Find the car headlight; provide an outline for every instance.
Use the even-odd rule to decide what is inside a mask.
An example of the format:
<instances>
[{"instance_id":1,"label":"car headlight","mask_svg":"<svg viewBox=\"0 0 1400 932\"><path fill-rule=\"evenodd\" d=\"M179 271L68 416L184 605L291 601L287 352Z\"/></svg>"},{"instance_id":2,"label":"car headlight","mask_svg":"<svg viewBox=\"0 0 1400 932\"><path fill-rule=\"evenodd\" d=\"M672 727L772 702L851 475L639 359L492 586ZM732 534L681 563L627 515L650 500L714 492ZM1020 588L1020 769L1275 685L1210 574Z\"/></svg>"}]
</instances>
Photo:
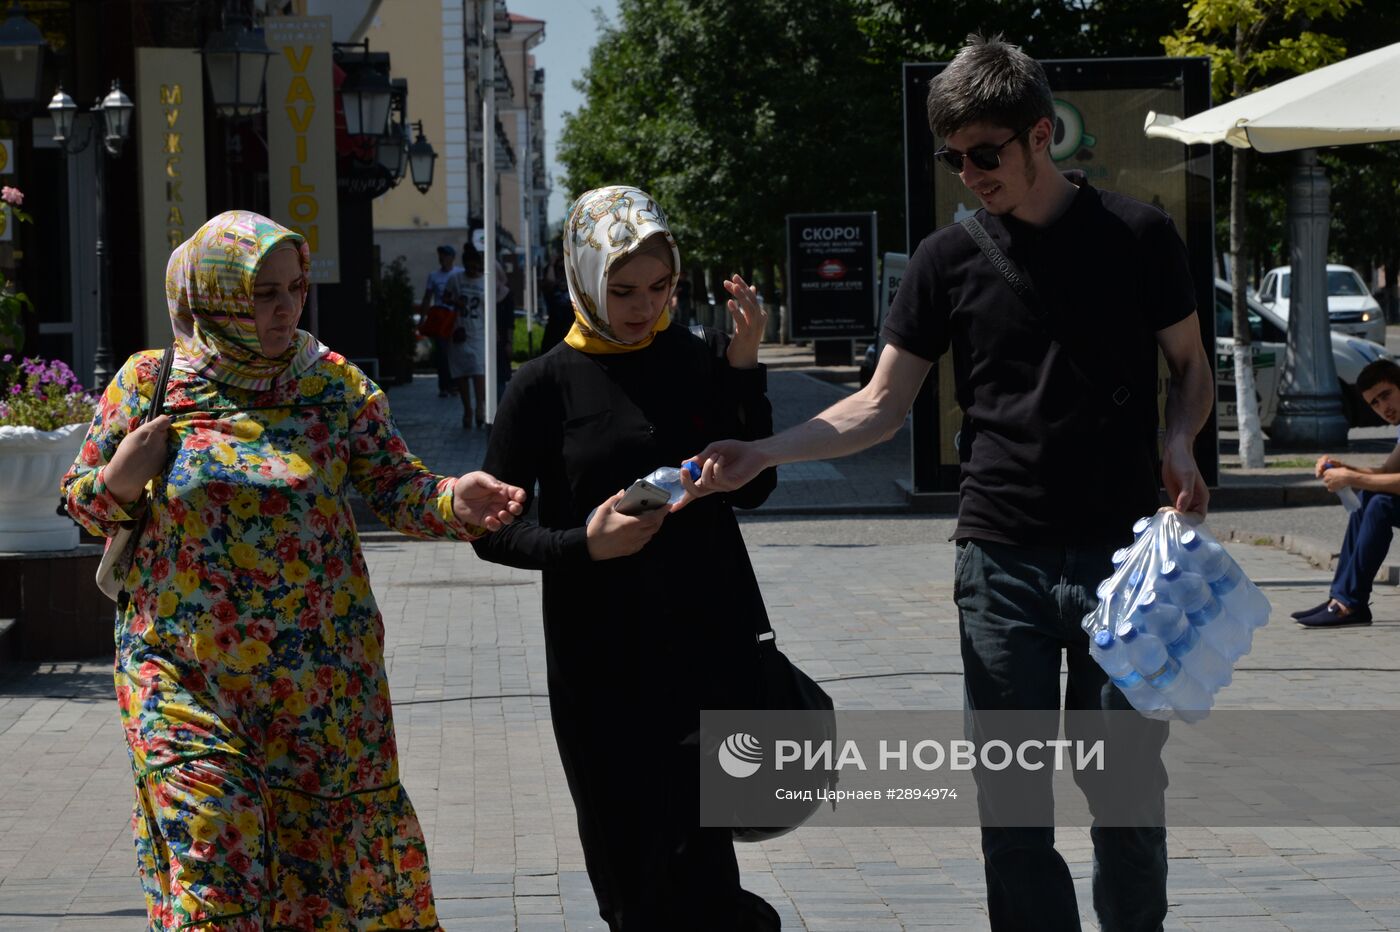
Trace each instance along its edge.
<instances>
[{"instance_id":1,"label":"car headlight","mask_svg":"<svg viewBox=\"0 0 1400 932\"><path fill-rule=\"evenodd\" d=\"M1362 312L1360 318L1361 322L1368 322L1373 318L1369 312Z\"/></svg>"}]
</instances>

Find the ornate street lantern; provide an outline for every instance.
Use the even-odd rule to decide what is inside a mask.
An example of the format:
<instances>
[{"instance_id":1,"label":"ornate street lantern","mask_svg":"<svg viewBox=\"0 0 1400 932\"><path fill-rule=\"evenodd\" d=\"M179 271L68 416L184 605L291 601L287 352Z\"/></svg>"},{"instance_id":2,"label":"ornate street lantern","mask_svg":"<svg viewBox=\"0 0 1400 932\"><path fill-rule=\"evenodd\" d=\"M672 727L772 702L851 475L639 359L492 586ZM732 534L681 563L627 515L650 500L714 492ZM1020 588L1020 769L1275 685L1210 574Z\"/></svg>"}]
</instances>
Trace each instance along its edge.
<instances>
[{"instance_id":1,"label":"ornate street lantern","mask_svg":"<svg viewBox=\"0 0 1400 932\"><path fill-rule=\"evenodd\" d=\"M224 28L211 34L201 50L216 111L223 116L249 116L262 111L267 66L272 53L268 47L262 29L255 29L247 16L233 15L228 17Z\"/></svg>"},{"instance_id":2,"label":"ornate street lantern","mask_svg":"<svg viewBox=\"0 0 1400 932\"><path fill-rule=\"evenodd\" d=\"M14 3L5 22L0 25L0 90L6 103L21 111L27 111L38 99L43 67L43 53L48 44L37 26L25 16L22 3Z\"/></svg>"},{"instance_id":3,"label":"ornate street lantern","mask_svg":"<svg viewBox=\"0 0 1400 932\"><path fill-rule=\"evenodd\" d=\"M421 119L414 124L418 136L408 148L408 158L410 171L414 185L424 195L432 185L435 161L438 155L424 136Z\"/></svg>"}]
</instances>

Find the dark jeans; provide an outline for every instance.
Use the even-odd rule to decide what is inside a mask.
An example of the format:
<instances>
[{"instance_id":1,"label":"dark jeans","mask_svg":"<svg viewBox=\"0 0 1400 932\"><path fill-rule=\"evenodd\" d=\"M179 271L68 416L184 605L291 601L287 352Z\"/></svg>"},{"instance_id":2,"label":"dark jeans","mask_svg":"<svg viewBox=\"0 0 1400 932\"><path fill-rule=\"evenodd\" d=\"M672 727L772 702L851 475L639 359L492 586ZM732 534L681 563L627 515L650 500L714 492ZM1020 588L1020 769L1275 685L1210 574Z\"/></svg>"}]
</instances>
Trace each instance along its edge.
<instances>
[{"instance_id":1,"label":"dark jeans","mask_svg":"<svg viewBox=\"0 0 1400 932\"><path fill-rule=\"evenodd\" d=\"M1067 657L1068 674L1063 706L1068 710L1131 710L1131 706L1088 653L1088 640L1079 623L1096 605L1095 586L1111 573L1111 547L1025 547L982 541L958 542L955 585L965 677L965 701L971 733L974 711L1045 710L1050 714L1035 726L1054 738L1059 723L1061 656ZM1070 871L1054 846L1054 827L992 827L1010 824L996 812L1024 812L1027 794L1040 797L1044 812L1054 805L1051 770L1017 775L1016 799L998 793L994 777L978 768L977 777L990 922L993 930L1080 930L1079 912ZM1096 804L1092 776L1074 773L1095 818L1090 832L1094 850L1093 903L1103 932L1149 932L1160 929L1166 913L1167 856L1163 798L1167 777L1159 756L1167 735L1167 724L1134 717L1129 731L1111 736L1108 755L1128 753L1151 785L1142 787L1153 811L1164 815L1153 828L1110 827L1098 824L1105 814ZM1067 721L1067 739L1075 739L1074 727Z\"/></svg>"},{"instance_id":2,"label":"dark jeans","mask_svg":"<svg viewBox=\"0 0 1400 932\"><path fill-rule=\"evenodd\" d=\"M1351 608L1367 605L1375 577L1391 545L1394 527L1400 526L1400 497L1385 493L1357 490L1362 506L1350 515L1329 597Z\"/></svg>"}]
</instances>

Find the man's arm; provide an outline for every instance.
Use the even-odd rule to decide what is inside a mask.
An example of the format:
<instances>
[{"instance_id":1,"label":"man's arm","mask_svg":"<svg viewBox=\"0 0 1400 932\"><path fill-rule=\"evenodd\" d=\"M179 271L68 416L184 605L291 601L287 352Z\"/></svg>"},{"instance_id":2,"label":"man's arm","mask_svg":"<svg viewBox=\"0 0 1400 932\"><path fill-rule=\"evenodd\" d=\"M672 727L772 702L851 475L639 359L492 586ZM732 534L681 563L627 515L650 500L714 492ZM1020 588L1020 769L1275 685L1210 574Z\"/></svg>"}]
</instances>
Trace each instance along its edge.
<instances>
[{"instance_id":1,"label":"man's arm","mask_svg":"<svg viewBox=\"0 0 1400 932\"><path fill-rule=\"evenodd\" d=\"M1206 513L1209 493L1194 458L1193 447L1197 435L1208 418L1212 403L1213 383L1210 361L1203 347L1196 313L1192 312L1186 318L1156 333L1156 340L1167 362L1171 375L1165 410L1165 433L1163 455L1162 478L1172 503L1178 510Z\"/></svg>"},{"instance_id":2,"label":"man's arm","mask_svg":"<svg viewBox=\"0 0 1400 932\"><path fill-rule=\"evenodd\" d=\"M682 483L695 490L692 494L737 490L764 469L787 463L849 455L891 438L902 424L932 363L895 345L885 345L870 384L807 421L771 437L751 442L728 440L712 443L693 460L701 464L703 472L697 487L691 484L683 472Z\"/></svg>"},{"instance_id":3,"label":"man's arm","mask_svg":"<svg viewBox=\"0 0 1400 932\"><path fill-rule=\"evenodd\" d=\"M1380 467L1361 467L1345 465L1333 459L1336 465L1320 474L1325 485L1332 492L1343 486L1348 486L1358 489L1395 495L1400 495L1400 445L1397 445Z\"/></svg>"}]
</instances>

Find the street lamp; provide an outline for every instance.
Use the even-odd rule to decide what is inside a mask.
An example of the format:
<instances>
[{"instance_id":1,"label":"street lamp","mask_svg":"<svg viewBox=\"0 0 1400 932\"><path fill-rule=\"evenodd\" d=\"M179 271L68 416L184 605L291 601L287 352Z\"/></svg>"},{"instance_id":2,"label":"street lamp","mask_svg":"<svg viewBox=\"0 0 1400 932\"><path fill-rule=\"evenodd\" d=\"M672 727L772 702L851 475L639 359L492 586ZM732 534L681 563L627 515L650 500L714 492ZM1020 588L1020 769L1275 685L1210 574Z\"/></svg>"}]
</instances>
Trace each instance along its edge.
<instances>
[{"instance_id":1,"label":"street lamp","mask_svg":"<svg viewBox=\"0 0 1400 932\"><path fill-rule=\"evenodd\" d=\"M346 74L340 89L346 123L346 131L351 136L381 136L386 134L391 105L395 89L388 73L389 57L386 53L370 53L369 42L367 38L361 43L334 43L334 49L337 63ZM362 47L363 51L350 53L344 49Z\"/></svg>"},{"instance_id":2,"label":"street lamp","mask_svg":"<svg viewBox=\"0 0 1400 932\"><path fill-rule=\"evenodd\" d=\"M392 185L397 185L403 177L407 166L407 152L409 143L406 122L407 83L406 79L393 79L392 84L393 88L387 133L376 138L375 159L388 174Z\"/></svg>"},{"instance_id":3,"label":"street lamp","mask_svg":"<svg viewBox=\"0 0 1400 932\"><path fill-rule=\"evenodd\" d=\"M203 57L215 109L220 115L238 117L254 115L262 110L266 71L271 54L261 29L254 29L251 18L237 13L228 17L222 29L209 35L200 53Z\"/></svg>"},{"instance_id":4,"label":"street lamp","mask_svg":"<svg viewBox=\"0 0 1400 932\"><path fill-rule=\"evenodd\" d=\"M53 140L66 155L73 155L85 150L92 140L94 124L99 114L103 124L103 147L110 156L119 156L129 131L134 104L120 89L119 81L113 80L110 92L95 103L83 137L75 140L73 133L78 108L71 97L59 87L47 108L53 119ZM110 345L109 258L105 245L105 210L104 201L105 161L100 158L95 180L96 238L95 251L99 266L98 295L99 327L93 362L93 382L95 390L100 391L105 388L115 371Z\"/></svg>"},{"instance_id":5,"label":"street lamp","mask_svg":"<svg viewBox=\"0 0 1400 932\"><path fill-rule=\"evenodd\" d=\"M25 17L23 5L17 2L10 7L8 18L0 27L0 93L6 103L25 113L38 97L43 65L43 51L48 45L38 27Z\"/></svg>"},{"instance_id":6,"label":"street lamp","mask_svg":"<svg viewBox=\"0 0 1400 932\"><path fill-rule=\"evenodd\" d=\"M408 147L408 158L410 171L415 187L422 193L426 193L432 185L435 161L438 156L431 145L424 137L421 119L413 124L417 134L415 141Z\"/></svg>"}]
</instances>

